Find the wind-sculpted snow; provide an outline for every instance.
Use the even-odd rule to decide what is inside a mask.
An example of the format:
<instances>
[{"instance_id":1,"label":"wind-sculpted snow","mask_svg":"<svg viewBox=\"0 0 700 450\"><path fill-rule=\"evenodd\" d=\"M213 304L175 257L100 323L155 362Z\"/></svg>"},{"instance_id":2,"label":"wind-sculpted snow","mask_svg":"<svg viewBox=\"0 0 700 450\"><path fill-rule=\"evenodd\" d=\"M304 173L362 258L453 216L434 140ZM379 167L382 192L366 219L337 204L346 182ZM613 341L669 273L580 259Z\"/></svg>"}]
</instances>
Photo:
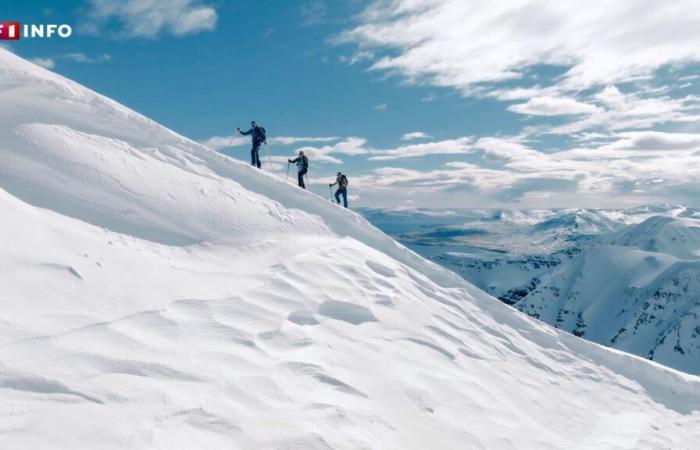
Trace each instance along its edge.
<instances>
[{"instance_id":1,"label":"wind-sculpted snow","mask_svg":"<svg viewBox=\"0 0 700 450\"><path fill-rule=\"evenodd\" d=\"M453 275L400 246L358 216L273 177L205 149L96 94L31 65L0 49L0 100L11 103L19 115L0 115L0 287L0 448L314 449L615 448L693 448L700 438L700 379L580 340L516 312Z\"/></svg>"},{"instance_id":2,"label":"wind-sculpted snow","mask_svg":"<svg viewBox=\"0 0 700 450\"><path fill-rule=\"evenodd\" d=\"M296 189L279 178L263 173L206 148L173 132L109 99L66 79L38 67L0 48L0 99L4 106L0 111L0 186L12 194L34 205L45 207L99 226L166 244L184 245L208 241L220 242L243 239L251 233L339 234L352 236L405 262L427 271L447 285L460 285L459 277L444 271L436 270L436 266L408 251L354 213L319 202L314 194Z\"/></svg>"}]
</instances>

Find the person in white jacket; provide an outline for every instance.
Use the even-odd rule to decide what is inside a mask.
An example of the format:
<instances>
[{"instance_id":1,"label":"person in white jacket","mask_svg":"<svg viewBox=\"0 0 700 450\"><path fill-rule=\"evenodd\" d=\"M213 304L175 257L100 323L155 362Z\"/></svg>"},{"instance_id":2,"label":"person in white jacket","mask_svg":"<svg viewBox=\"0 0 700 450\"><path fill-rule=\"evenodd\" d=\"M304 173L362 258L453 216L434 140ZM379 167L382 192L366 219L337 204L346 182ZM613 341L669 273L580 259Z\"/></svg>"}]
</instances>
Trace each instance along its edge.
<instances>
[{"instance_id":1,"label":"person in white jacket","mask_svg":"<svg viewBox=\"0 0 700 450\"><path fill-rule=\"evenodd\" d=\"M308 158L305 156L303 151L299 151L299 156L292 160L288 160L289 163L296 163L298 172L298 183L299 187L305 189L304 176L307 172L309 163Z\"/></svg>"}]
</instances>

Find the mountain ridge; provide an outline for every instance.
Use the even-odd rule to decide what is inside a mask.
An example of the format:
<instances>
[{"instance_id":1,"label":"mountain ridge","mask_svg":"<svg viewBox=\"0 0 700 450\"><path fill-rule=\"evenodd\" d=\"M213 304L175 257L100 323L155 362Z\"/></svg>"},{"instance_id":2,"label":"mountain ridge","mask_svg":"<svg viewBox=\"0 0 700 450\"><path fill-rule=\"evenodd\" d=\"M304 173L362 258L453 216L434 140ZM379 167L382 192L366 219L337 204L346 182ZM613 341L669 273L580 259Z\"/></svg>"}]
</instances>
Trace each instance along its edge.
<instances>
[{"instance_id":1,"label":"mountain ridge","mask_svg":"<svg viewBox=\"0 0 700 450\"><path fill-rule=\"evenodd\" d=\"M306 448L310 449L401 448L626 448L691 447L700 437L700 379L582 340L516 312L455 275L408 250L358 216L279 179L200 146L115 103L0 49L0 100L9 107L0 111L0 233L3 249L0 272L4 298L0 305L0 445L9 448Z\"/></svg>"}]
</instances>

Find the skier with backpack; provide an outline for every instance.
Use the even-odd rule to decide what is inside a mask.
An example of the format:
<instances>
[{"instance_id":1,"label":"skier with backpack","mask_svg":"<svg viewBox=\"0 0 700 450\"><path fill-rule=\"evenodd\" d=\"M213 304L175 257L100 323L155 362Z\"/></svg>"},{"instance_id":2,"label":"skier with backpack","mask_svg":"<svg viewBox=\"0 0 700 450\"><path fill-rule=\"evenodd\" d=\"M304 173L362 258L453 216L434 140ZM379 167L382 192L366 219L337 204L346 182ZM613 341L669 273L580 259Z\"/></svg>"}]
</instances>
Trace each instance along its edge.
<instances>
[{"instance_id":1,"label":"skier with backpack","mask_svg":"<svg viewBox=\"0 0 700 450\"><path fill-rule=\"evenodd\" d=\"M335 185L338 185L338 188L335 193L335 198L337 203L340 204L340 196L343 196L344 207L348 209L347 192L348 181L347 176L338 171L336 182L332 184L329 184L329 188Z\"/></svg>"},{"instance_id":2,"label":"skier with backpack","mask_svg":"<svg viewBox=\"0 0 700 450\"><path fill-rule=\"evenodd\" d=\"M297 165L298 175L298 186L304 189L306 188L304 181L304 176L307 172L309 163L308 158L305 156L303 151L299 151L299 156L292 160L288 158L288 163L294 163Z\"/></svg>"},{"instance_id":3,"label":"skier with backpack","mask_svg":"<svg viewBox=\"0 0 700 450\"><path fill-rule=\"evenodd\" d=\"M237 128L238 133L242 135L251 135L252 140L251 159L251 165L252 165L260 169L261 168L261 164L259 156L259 152L261 144L267 144L266 137L266 132L264 128L257 125L255 121L251 121L251 129L247 131L243 131L239 128Z\"/></svg>"}]
</instances>

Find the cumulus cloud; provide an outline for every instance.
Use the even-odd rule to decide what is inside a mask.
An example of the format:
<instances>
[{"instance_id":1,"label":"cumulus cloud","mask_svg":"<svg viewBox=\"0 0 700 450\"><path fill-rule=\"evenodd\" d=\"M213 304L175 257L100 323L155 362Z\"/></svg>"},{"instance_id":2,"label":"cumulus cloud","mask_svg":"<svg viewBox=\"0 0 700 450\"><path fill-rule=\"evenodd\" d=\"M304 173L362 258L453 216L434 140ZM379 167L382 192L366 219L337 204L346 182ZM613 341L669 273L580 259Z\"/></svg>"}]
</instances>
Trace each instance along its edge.
<instances>
[{"instance_id":1,"label":"cumulus cloud","mask_svg":"<svg viewBox=\"0 0 700 450\"><path fill-rule=\"evenodd\" d=\"M602 110L596 106L578 101L572 98L564 97L543 96L530 98L526 103L522 103L509 106L508 110L521 114L544 116L573 115L586 114L593 114Z\"/></svg>"},{"instance_id":2,"label":"cumulus cloud","mask_svg":"<svg viewBox=\"0 0 700 450\"><path fill-rule=\"evenodd\" d=\"M51 58L46 58L36 57L38 58L34 58L30 59L30 61L39 66L49 70L54 68L55 66L55 61Z\"/></svg>"},{"instance_id":3,"label":"cumulus cloud","mask_svg":"<svg viewBox=\"0 0 700 450\"><path fill-rule=\"evenodd\" d=\"M59 56L61 58L80 63L96 63L110 61L112 59L110 54L101 54L97 56L92 57L80 52L74 52L72 53L66 53Z\"/></svg>"},{"instance_id":4,"label":"cumulus cloud","mask_svg":"<svg viewBox=\"0 0 700 450\"><path fill-rule=\"evenodd\" d=\"M470 136L461 138L424 143L403 145L392 149L378 150L371 150L372 155L369 159L375 161L383 161L417 157L440 154L465 154L473 151L473 140Z\"/></svg>"},{"instance_id":5,"label":"cumulus cloud","mask_svg":"<svg viewBox=\"0 0 700 450\"><path fill-rule=\"evenodd\" d=\"M672 92L692 79L692 75L673 75L678 68L700 61L700 26L700 11L692 0L659 3L648 0L610 3L604 0L590 0L583 9L578 3L553 0L533 0L492 2L484 0L375 0L360 17L359 24L336 37L335 42L354 44L358 50L373 54L369 69L399 76L409 83L417 83L457 89L466 96L490 97L505 102L518 102L507 107L511 112L533 116L548 117L561 116L570 122L559 127L530 128L531 133L571 134L601 128L616 130L649 127L660 124L693 122L700 118L700 103L696 96L675 97ZM653 86L661 68L673 68L663 75L671 79L671 86ZM551 76L544 68L554 68ZM624 93L619 87L626 85Z\"/></svg>"},{"instance_id":6,"label":"cumulus cloud","mask_svg":"<svg viewBox=\"0 0 700 450\"><path fill-rule=\"evenodd\" d=\"M97 63L109 61L111 60L111 55L107 54L102 54L95 57L90 57L82 53L67 53L63 54L55 55L48 57L39 57L31 58L30 61L46 69L50 70L55 68L57 64L57 61L70 61L80 63Z\"/></svg>"},{"instance_id":7,"label":"cumulus cloud","mask_svg":"<svg viewBox=\"0 0 700 450\"><path fill-rule=\"evenodd\" d=\"M304 137L282 136L274 137L269 139L270 144L285 145L294 145L300 143L329 142L340 140L338 137Z\"/></svg>"},{"instance_id":8,"label":"cumulus cloud","mask_svg":"<svg viewBox=\"0 0 700 450\"><path fill-rule=\"evenodd\" d=\"M200 141L200 143L212 149L216 150L220 150L224 148L231 147L235 147L245 145L249 145L251 141L249 137L243 136L233 136L214 136L209 138L205 140Z\"/></svg>"},{"instance_id":9,"label":"cumulus cloud","mask_svg":"<svg viewBox=\"0 0 700 450\"><path fill-rule=\"evenodd\" d=\"M676 150L689 150L700 151L700 134L680 133L672 133L653 131L640 131L636 132L623 132L619 134L620 140L601 148L606 149L635 150L642 150L666 152Z\"/></svg>"},{"instance_id":10,"label":"cumulus cloud","mask_svg":"<svg viewBox=\"0 0 700 450\"><path fill-rule=\"evenodd\" d=\"M335 154L353 155L363 155L375 151L368 147L366 139L357 137L348 137L336 143L319 147L307 146L301 147L296 150L303 150L308 155L319 161L339 164L343 161L331 155Z\"/></svg>"},{"instance_id":11,"label":"cumulus cloud","mask_svg":"<svg viewBox=\"0 0 700 450\"><path fill-rule=\"evenodd\" d=\"M692 0L659 3L648 0L629 2L589 1L583 4L553 0L508 0L497 2L482 0L373 0L355 25L335 38L337 44L352 44L356 52L366 53L369 69L399 78L403 83L452 88L465 96L504 101L503 109L528 118L522 128L509 136L467 136L439 141L412 143L382 150L365 146L370 161L382 162L438 155L458 155L453 162L433 170L413 170L402 167L376 169L354 183L355 188L396 189L432 206L447 193L462 202L464 193L494 204L530 200L545 201L598 206L612 202L679 201L699 192L694 171L700 161L700 128L700 96L690 93L687 84L699 78L685 69L700 62L700 11Z\"/></svg>"},{"instance_id":12,"label":"cumulus cloud","mask_svg":"<svg viewBox=\"0 0 700 450\"><path fill-rule=\"evenodd\" d=\"M454 87L469 93L481 83L525 79L530 68L540 65L560 66L566 71L558 82L563 86L576 89L643 78L664 65L700 60L700 26L700 11L693 0L682 0L661 3L650 0L612 3L606 0L590 0L584 4L551 0L500 1L476 0L379 0L371 4L363 14L359 25L342 33L336 41L355 43L366 49L386 50L384 54L375 61L371 68L394 72L412 81Z\"/></svg>"},{"instance_id":13,"label":"cumulus cloud","mask_svg":"<svg viewBox=\"0 0 700 450\"><path fill-rule=\"evenodd\" d=\"M559 152L542 152L529 147L517 137L483 137L476 140L470 137L432 143L444 148L451 141L454 153L468 155L471 161L452 161L436 169L424 170L402 167L379 167L366 174L353 178L353 189L397 197L401 197L408 192L419 203L433 206L496 205L515 205L525 201L530 206L615 206L653 201L673 201L683 203L694 203L693 196L698 194L696 167L700 164L700 134L640 131L606 136L609 142L596 146L587 146ZM397 149L388 150L368 149L372 157L390 152L394 159L410 155L414 152Z\"/></svg>"},{"instance_id":14,"label":"cumulus cloud","mask_svg":"<svg viewBox=\"0 0 700 450\"><path fill-rule=\"evenodd\" d=\"M402 135L401 140L407 141L412 140L426 139L431 138L431 136L424 132L418 131L416 132L412 132L406 133Z\"/></svg>"},{"instance_id":15,"label":"cumulus cloud","mask_svg":"<svg viewBox=\"0 0 700 450\"><path fill-rule=\"evenodd\" d=\"M126 37L154 38L163 34L170 34L179 36L214 30L216 26L218 17L214 7L202 4L196 0L90 0L90 7L87 14L87 22L85 26L85 31L98 33L100 28L109 23L116 22L120 25L119 36Z\"/></svg>"},{"instance_id":16,"label":"cumulus cloud","mask_svg":"<svg viewBox=\"0 0 700 450\"><path fill-rule=\"evenodd\" d=\"M233 135L227 136L214 136L199 142L210 148L217 150L229 147L247 146L250 145L251 140L249 136ZM295 145L304 143L331 142L339 140L339 137L313 137L279 136L268 138L268 144L286 146Z\"/></svg>"},{"instance_id":17,"label":"cumulus cloud","mask_svg":"<svg viewBox=\"0 0 700 450\"><path fill-rule=\"evenodd\" d=\"M608 86L591 96L590 102L598 103L598 109L585 116L558 126L548 127L541 132L564 135L577 133L589 130L599 130L618 131L626 129L640 129L649 128L663 124L679 124L697 122L700 118L700 98L690 95L675 98L668 95L649 95L643 92L630 92L624 93L615 86Z\"/></svg>"}]
</instances>

